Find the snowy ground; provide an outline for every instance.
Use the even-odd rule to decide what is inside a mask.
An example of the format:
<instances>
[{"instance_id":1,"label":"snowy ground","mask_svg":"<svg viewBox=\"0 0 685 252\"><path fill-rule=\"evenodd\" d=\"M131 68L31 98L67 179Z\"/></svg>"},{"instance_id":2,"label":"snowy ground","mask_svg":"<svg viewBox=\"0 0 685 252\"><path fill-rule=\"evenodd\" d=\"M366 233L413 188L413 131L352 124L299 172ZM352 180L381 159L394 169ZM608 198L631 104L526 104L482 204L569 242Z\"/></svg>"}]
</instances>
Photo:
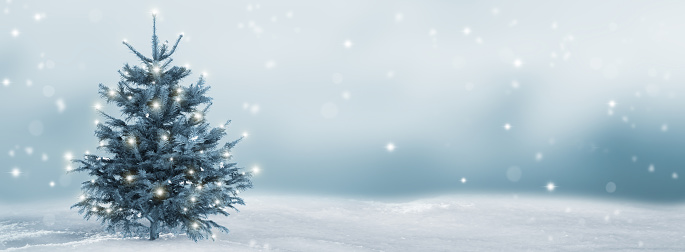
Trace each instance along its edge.
<instances>
[{"instance_id":1,"label":"snowy ground","mask_svg":"<svg viewBox=\"0 0 685 252\"><path fill-rule=\"evenodd\" d=\"M232 233L219 235L216 241L206 240L195 243L182 236L164 235L157 241L118 238L103 232L96 221L85 221L74 211L68 210L68 203L28 204L0 207L0 250L19 251L248 251L526 251L657 251L685 251L685 206L651 205L639 203L523 196L473 196L455 195L401 203L393 203L310 197L275 197L257 196L247 197L248 206L243 207L241 212L226 218L216 218L230 229Z\"/></svg>"}]
</instances>

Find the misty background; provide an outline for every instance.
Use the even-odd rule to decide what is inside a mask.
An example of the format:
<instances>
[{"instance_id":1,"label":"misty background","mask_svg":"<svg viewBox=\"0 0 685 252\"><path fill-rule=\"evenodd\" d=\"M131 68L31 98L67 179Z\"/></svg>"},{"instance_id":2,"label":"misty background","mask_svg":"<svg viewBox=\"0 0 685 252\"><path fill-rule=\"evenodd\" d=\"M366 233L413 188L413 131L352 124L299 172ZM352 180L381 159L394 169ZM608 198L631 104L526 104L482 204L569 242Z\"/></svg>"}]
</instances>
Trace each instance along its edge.
<instances>
[{"instance_id":1,"label":"misty background","mask_svg":"<svg viewBox=\"0 0 685 252\"><path fill-rule=\"evenodd\" d=\"M125 39L143 53L150 54L153 9L158 11L157 33L161 40L175 41L179 33L185 34L174 56L174 65L189 65L194 74L184 79L187 86L205 72L214 100L206 119L217 124L232 119L225 141L235 139L245 133L249 136L234 149L234 161L247 170L258 168L250 193L327 195L362 198L409 197L458 193L530 193L674 202L684 200L685 176L685 88L681 71L685 65L685 3L674 1L582 1L564 2L532 1L201 1L118 1L114 2L2 0L0 18L0 202L31 201L56 198L75 199L80 193L80 183L90 179L84 174L66 174L67 157L95 151L99 143L93 134L98 117L93 105L105 103L97 94L98 82L111 86L119 81L118 71L125 63L138 64L136 57L120 42ZM111 103L103 109L113 115L120 115Z\"/></svg>"}]
</instances>

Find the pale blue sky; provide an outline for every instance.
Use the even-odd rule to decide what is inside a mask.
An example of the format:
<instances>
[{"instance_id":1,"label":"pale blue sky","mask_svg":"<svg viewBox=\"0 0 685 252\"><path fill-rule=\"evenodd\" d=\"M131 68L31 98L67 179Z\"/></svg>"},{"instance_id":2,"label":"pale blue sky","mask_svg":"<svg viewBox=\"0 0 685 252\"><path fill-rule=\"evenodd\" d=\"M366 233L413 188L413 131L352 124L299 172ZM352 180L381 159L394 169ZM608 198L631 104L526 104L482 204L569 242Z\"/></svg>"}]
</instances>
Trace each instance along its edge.
<instances>
[{"instance_id":1,"label":"pale blue sky","mask_svg":"<svg viewBox=\"0 0 685 252\"><path fill-rule=\"evenodd\" d=\"M207 117L217 124L231 118L230 140L248 131L249 137L235 148L235 161L247 169L257 166L262 170L254 179L254 193L316 194L374 198L475 192L566 194L603 197L677 201L683 199L685 166L684 75L685 16L681 13L685 3L670 1L574 1L565 3L542 1L213 1L188 2L172 1L15 1L0 2L0 117L3 123L0 138L0 201L36 200L79 195L79 183L88 179L84 174L65 175L65 153L79 155L98 146L92 130L97 116L92 106L99 101L96 84L114 85L118 80L117 70L125 63L137 64L136 59L121 43L123 38L144 53L149 53L152 9L159 11L158 34L162 40L174 40L182 31L185 35L174 57L176 65L189 64L194 73L184 82L189 84L206 71L214 104ZM550 181L557 187L552 193L546 190ZM112 105L105 110L118 114Z\"/></svg>"}]
</instances>

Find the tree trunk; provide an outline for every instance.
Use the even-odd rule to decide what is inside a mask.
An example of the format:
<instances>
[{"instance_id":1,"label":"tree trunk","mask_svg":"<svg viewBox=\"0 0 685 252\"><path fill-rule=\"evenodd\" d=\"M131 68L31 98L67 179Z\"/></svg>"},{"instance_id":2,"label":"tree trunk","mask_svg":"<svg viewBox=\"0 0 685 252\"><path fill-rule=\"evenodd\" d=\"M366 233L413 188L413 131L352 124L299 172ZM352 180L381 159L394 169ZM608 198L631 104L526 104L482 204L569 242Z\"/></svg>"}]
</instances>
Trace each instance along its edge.
<instances>
[{"instance_id":1,"label":"tree trunk","mask_svg":"<svg viewBox=\"0 0 685 252\"><path fill-rule=\"evenodd\" d=\"M150 228L150 240L154 240L158 238L159 238L159 233L158 229L159 225L159 221L157 220L153 220L155 221L151 221Z\"/></svg>"}]
</instances>

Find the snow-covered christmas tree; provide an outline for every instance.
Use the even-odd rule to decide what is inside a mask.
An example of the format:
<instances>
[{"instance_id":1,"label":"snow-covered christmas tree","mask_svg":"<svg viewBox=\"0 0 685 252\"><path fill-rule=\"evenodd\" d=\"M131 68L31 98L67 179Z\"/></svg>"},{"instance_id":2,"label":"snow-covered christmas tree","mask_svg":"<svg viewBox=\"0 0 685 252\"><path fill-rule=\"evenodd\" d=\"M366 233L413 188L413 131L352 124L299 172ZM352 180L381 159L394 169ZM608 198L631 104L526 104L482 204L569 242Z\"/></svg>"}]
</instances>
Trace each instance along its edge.
<instances>
[{"instance_id":1,"label":"snow-covered christmas tree","mask_svg":"<svg viewBox=\"0 0 685 252\"><path fill-rule=\"evenodd\" d=\"M228 123L212 129L204 118L211 104L211 98L204 95L209 90L202 75L196 83L183 87L179 82L191 73L188 68L170 65L172 55L181 39L182 34L171 48L167 42L160 44L156 34L155 17L153 14L152 58L146 57L125 41L123 42L142 62L142 66L126 64L119 72L121 79L116 87L99 86L99 94L109 103L116 104L121 110L123 118L111 116L97 108L106 121L98 124L95 133L100 142L99 149L108 154L102 156L91 154L85 155L82 160L73 160L80 165L75 171L88 173L93 179L82 184L83 194L79 202L73 205L87 219L94 217L101 221L108 231L130 236L158 238L161 231L184 233L192 240L212 238L212 227L228 233L227 228L209 219L210 215L221 214L227 216L227 211L245 203L237 194L252 186L250 179L252 173L243 171L231 162L231 150L241 139L219 145Z\"/></svg>"}]
</instances>

